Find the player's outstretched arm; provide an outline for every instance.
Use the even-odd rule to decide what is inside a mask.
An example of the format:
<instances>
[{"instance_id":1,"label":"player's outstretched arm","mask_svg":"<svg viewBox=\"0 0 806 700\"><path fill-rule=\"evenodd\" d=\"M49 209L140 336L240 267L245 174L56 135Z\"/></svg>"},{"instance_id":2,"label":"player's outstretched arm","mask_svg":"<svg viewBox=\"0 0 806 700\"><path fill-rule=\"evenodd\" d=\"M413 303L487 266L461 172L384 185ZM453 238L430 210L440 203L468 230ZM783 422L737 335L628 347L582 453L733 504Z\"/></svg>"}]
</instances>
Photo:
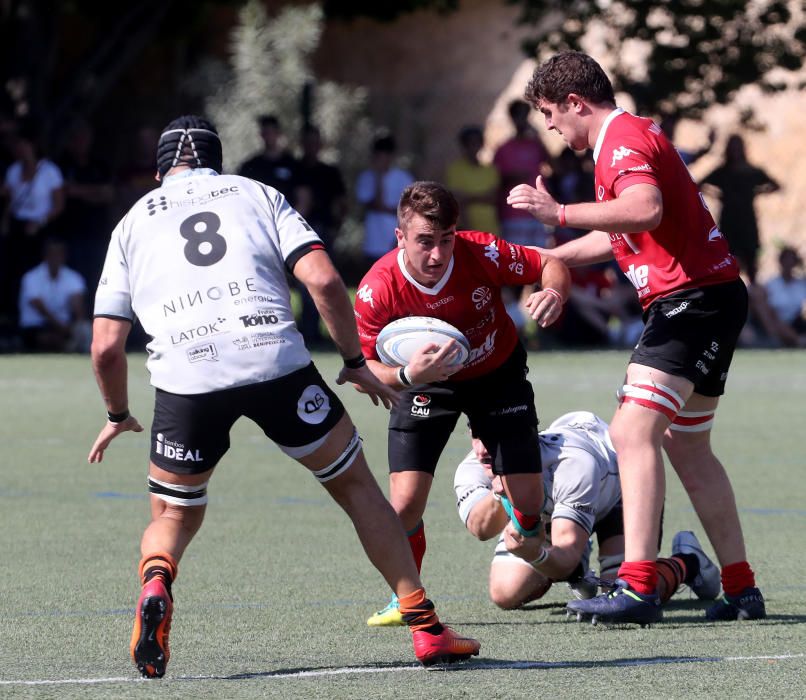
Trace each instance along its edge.
<instances>
[{"instance_id":1,"label":"player's outstretched arm","mask_svg":"<svg viewBox=\"0 0 806 700\"><path fill-rule=\"evenodd\" d=\"M92 365L101 394L105 403L109 418L96 439L88 456L88 462L93 463L102 461L104 452L113 439L122 433L129 431L140 432L144 430L135 417L129 415L127 388L127 363L125 351L125 345L131 326L130 321L116 318L95 318L93 326L93 338L91 348Z\"/></svg>"},{"instance_id":2,"label":"player's outstretched arm","mask_svg":"<svg viewBox=\"0 0 806 700\"><path fill-rule=\"evenodd\" d=\"M363 356L356 326L353 308L342 279L324 250L312 250L297 261L293 271L294 276L306 286L337 348L344 359L349 360ZM361 387L377 405L379 401L388 409L398 401L397 393L378 379L367 367L344 367L340 374L337 383L351 382Z\"/></svg>"}]
</instances>

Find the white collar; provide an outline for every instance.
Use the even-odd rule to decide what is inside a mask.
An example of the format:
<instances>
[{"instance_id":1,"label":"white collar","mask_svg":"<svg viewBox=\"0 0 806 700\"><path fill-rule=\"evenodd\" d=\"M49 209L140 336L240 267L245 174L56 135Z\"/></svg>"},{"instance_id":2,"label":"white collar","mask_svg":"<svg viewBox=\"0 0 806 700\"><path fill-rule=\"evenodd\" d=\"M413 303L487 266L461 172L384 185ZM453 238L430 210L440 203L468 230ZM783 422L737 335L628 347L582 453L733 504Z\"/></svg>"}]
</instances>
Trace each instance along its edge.
<instances>
[{"instance_id":1,"label":"white collar","mask_svg":"<svg viewBox=\"0 0 806 700\"><path fill-rule=\"evenodd\" d=\"M454 265L454 257L452 256L445 272L443 276L434 287L426 287L413 278L406 268L404 256L404 249L399 249L397 257L397 261L400 269L405 278L422 293L434 296L440 293L450 278Z\"/></svg>"},{"instance_id":2,"label":"white collar","mask_svg":"<svg viewBox=\"0 0 806 700\"><path fill-rule=\"evenodd\" d=\"M211 175L216 176L220 174L212 168L190 168L171 175L166 175L161 178L161 184L163 185L171 183L178 180L196 176L207 176Z\"/></svg>"},{"instance_id":3,"label":"white collar","mask_svg":"<svg viewBox=\"0 0 806 700\"><path fill-rule=\"evenodd\" d=\"M594 162L596 162L605 136L606 131L612 121L625 111L621 108L617 107L608 114L601 127L597 139L593 153Z\"/></svg>"}]
</instances>

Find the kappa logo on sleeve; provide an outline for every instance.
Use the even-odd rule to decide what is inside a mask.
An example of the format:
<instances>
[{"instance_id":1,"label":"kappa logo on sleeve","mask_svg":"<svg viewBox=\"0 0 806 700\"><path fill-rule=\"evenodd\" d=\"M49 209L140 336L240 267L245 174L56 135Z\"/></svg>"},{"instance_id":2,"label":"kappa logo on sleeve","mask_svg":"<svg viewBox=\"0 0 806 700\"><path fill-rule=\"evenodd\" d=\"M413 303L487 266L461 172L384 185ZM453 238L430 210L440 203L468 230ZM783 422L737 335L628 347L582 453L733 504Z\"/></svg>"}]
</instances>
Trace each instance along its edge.
<instances>
[{"instance_id":1,"label":"kappa logo on sleeve","mask_svg":"<svg viewBox=\"0 0 806 700\"><path fill-rule=\"evenodd\" d=\"M368 284L364 284L361 288L357 290L356 294L358 298L365 303L368 303L374 310L374 302L372 297L373 291L371 287L370 288Z\"/></svg>"},{"instance_id":2,"label":"kappa logo on sleeve","mask_svg":"<svg viewBox=\"0 0 806 700\"><path fill-rule=\"evenodd\" d=\"M484 254L498 269L499 265L498 258L499 260L499 253L495 240L485 247L485 252Z\"/></svg>"},{"instance_id":3,"label":"kappa logo on sleeve","mask_svg":"<svg viewBox=\"0 0 806 700\"><path fill-rule=\"evenodd\" d=\"M613 150L612 160L611 167L615 167L616 163L631 154L636 155L638 154L636 152L624 146L620 146L619 148Z\"/></svg>"}]
</instances>

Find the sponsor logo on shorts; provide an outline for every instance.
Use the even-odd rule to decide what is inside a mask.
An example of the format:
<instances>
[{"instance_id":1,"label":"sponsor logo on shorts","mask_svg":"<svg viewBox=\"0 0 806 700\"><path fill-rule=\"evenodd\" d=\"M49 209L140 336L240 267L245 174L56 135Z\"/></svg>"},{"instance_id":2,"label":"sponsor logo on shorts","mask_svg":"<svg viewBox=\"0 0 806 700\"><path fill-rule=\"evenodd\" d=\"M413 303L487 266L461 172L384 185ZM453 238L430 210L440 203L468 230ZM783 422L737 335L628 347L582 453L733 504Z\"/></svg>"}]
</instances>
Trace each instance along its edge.
<instances>
[{"instance_id":1,"label":"sponsor logo on shorts","mask_svg":"<svg viewBox=\"0 0 806 700\"><path fill-rule=\"evenodd\" d=\"M495 241L494 241L484 247L484 254L498 269L499 265L498 258L499 260L499 252Z\"/></svg>"},{"instance_id":2,"label":"sponsor logo on shorts","mask_svg":"<svg viewBox=\"0 0 806 700\"><path fill-rule=\"evenodd\" d=\"M171 341L173 346L181 345L188 342L215 335L224 332L219 326L226 322L226 318L219 317L214 322L201 325L194 328L183 330L175 334L171 334Z\"/></svg>"},{"instance_id":3,"label":"sponsor logo on shorts","mask_svg":"<svg viewBox=\"0 0 806 700\"><path fill-rule=\"evenodd\" d=\"M204 459L200 454L200 450L186 448L184 444L180 442L167 439L163 433L157 433L155 448L156 454L178 461L188 461L200 462Z\"/></svg>"},{"instance_id":4,"label":"sponsor logo on shorts","mask_svg":"<svg viewBox=\"0 0 806 700\"><path fill-rule=\"evenodd\" d=\"M572 504L573 509L581 512L593 515L596 514L592 506L576 503Z\"/></svg>"},{"instance_id":5,"label":"sponsor logo on shorts","mask_svg":"<svg viewBox=\"0 0 806 700\"><path fill-rule=\"evenodd\" d=\"M426 304L427 308L434 310L444 305L454 301L456 299L452 294L451 296L445 297L437 301L432 303L428 302Z\"/></svg>"},{"instance_id":6,"label":"sponsor logo on shorts","mask_svg":"<svg viewBox=\"0 0 806 700\"><path fill-rule=\"evenodd\" d=\"M690 301L683 301L676 307L670 310L664 314L667 318L671 318L685 311L688 307L690 305Z\"/></svg>"},{"instance_id":7,"label":"sponsor logo on shorts","mask_svg":"<svg viewBox=\"0 0 806 700\"><path fill-rule=\"evenodd\" d=\"M214 362L218 362L218 351L216 345L213 343L206 343L206 344L194 346L186 350L186 354L187 358L190 363L195 363L203 361Z\"/></svg>"},{"instance_id":8,"label":"sponsor logo on shorts","mask_svg":"<svg viewBox=\"0 0 806 700\"><path fill-rule=\"evenodd\" d=\"M497 411L492 414L495 415L499 415L499 416L515 414L525 412L528 410L528 406L525 404L513 406L506 407Z\"/></svg>"},{"instance_id":9,"label":"sponsor logo on shorts","mask_svg":"<svg viewBox=\"0 0 806 700\"><path fill-rule=\"evenodd\" d=\"M492 293L489 287L485 286L479 286L472 293L471 298L477 310L480 310L492 300Z\"/></svg>"},{"instance_id":10,"label":"sponsor logo on shorts","mask_svg":"<svg viewBox=\"0 0 806 700\"><path fill-rule=\"evenodd\" d=\"M430 415L430 408L428 407L431 402L431 398L426 394L416 394L412 400L411 415L417 417L426 417Z\"/></svg>"},{"instance_id":11,"label":"sponsor logo on shorts","mask_svg":"<svg viewBox=\"0 0 806 700\"><path fill-rule=\"evenodd\" d=\"M710 368L701 360L698 360L695 365L695 366L702 374L707 376L710 372Z\"/></svg>"},{"instance_id":12,"label":"sponsor logo on shorts","mask_svg":"<svg viewBox=\"0 0 806 700\"><path fill-rule=\"evenodd\" d=\"M612 155L611 167L614 167L617 162L630 155L638 155L635 151L624 146L621 146L613 150Z\"/></svg>"},{"instance_id":13,"label":"sponsor logo on shorts","mask_svg":"<svg viewBox=\"0 0 806 700\"><path fill-rule=\"evenodd\" d=\"M373 291L371 287L367 284L365 284L357 290L356 294L359 299L365 303L368 303L374 310L374 302L372 297Z\"/></svg>"},{"instance_id":14,"label":"sponsor logo on shorts","mask_svg":"<svg viewBox=\"0 0 806 700\"><path fill-rule=\"evenodd\" d=\"M603 186L601 185L600 184L597 190L597 197L600 201L604 199L605 194L605 190Z\"/></svg>"},{"instance_id":15,"label":"sponsor logo on shorts","mask_svg":"<svg viewBox=\"0 0 806 700\"><path fill-rule=\"evenodd\" d=\"M457 508L468 498L474 493L480 490L487 492L491 491L491 489L485 486L481 485L471 485L457 500Z\"/></svg>"},{"instance_id":16,"label":"sponsor logo on shorts","mask_svg":"<svg viewBox=\"0 0 806 700\"><path fill-rule=\"evenodd\" d=\"M297 405L297 413L301 420L308 424L317 425L323 422L329 413L331 408L328 395L320 386L314 385L308 385L299 397Z\"/></svg>"}]
</instances>

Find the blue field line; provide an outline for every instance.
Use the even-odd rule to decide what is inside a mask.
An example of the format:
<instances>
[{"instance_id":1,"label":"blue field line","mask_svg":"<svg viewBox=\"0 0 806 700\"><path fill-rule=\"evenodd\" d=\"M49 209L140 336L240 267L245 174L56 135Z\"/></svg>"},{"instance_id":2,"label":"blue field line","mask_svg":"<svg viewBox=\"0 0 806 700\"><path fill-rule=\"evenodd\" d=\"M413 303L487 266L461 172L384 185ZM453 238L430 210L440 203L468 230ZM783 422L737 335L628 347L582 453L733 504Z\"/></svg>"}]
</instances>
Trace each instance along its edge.
<instances>
[{"instance_id":1,"label":"blue field line","mask_svg":"<svg viewBox=\"0 0 806 700\"><path fill-rule=\"evenodd\" d=\"M806 654L789 654L748 656L708 656L654 657L627 659L568 661L482 660L448 666L436 666L426 669L418 664L356 666L352 667L286 669L275 671L249 672L230 675L209 675L168 677L160 681L160 685L173 682L226 681L238 681L325 677L330 676L414 672L425 672L448 671L455 672L513 670L545 670L592 669L683 664L705 664L756 661L785 661L805 658ZM154 683L145 678L125 677L21 680L0 680L0 686L84 685L110 683Z\"/></svg>"},{"instance_id":2,"label":"blue field line","mask_svg":"<svg viewBox=\"0 0 806 700\"><path fill-rule=\"evenodd\" d=\"M772 515L793 516L803 517L806 516L806 509L784 508L772 508L750 507L739 507L739 512L744 514L766 516ZM680 511L688 513L694 513L694 508L690 504L681 507Z\"/></svg>"}]
</instances>

